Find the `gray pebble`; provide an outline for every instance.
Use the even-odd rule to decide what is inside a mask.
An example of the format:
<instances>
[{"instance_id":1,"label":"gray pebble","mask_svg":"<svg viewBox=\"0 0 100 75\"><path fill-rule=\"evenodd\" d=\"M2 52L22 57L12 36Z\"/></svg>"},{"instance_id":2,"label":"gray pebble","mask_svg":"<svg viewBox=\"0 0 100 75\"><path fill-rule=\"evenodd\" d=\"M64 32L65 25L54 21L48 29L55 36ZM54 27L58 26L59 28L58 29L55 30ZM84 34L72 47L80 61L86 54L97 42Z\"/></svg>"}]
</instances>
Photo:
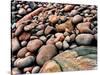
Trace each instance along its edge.
<instances>
[{"instance_id":1,"label":"gray pebble","mask_svg":"<svg viewBox=\"0 0 100 75\"><path fill-rule=\"evenodd\" d=\"M51 26L47 26L45 29L44 34L45 32L45 35L49 34L54 28Z\"/></svg>"},{"instance_id":2,"label":"gray pebble","mask_svg":"<svg viewBox=\"0 0 100 75\"><path fill-rule=\"evenodd\" d=\"M88 9L84 10L83 13L85 13L89 14L90 12L90 10Z\"/></svg>"},{"instance_id":3,"label":"gray pebble","mask_svg":"<svg viewBox=\"0 0 100 75\"><path fill-rule=\"evenodd\" d=\"M24 7L25 9L29 8L29 5L25 5Z\"/></svg>"},{"instance_id":4,"label":"gray pebble","mask_svg":"<svg viewBox=\"0 0 100 75\"><path fill-rule=\"evenodd\" d=\"M37 39L39 37L35 36L31 36L30 39L31 40Z\"/></svg>"},{"instance_id":5,"label":"gray pebble","mask_svg":"<svg viewBox=\"0 0 100 75\"><path fill-rule=\"evenodd\" d=\"M66 36L64 40L68 42L70 42L71 38L70 40L70 36Z\"/></svg>"},{"instance_id":6,"label":"gray pebble","mask_svg":"<svg viewBox=\"0 0 100 75\"><path fill-rule=\"evenodd\" d=\"M18 5L16 6L18 9L22 7L20 4L16 4Z\"/></svg>"},{"instance_id":7,"label":"gray pebble","mask_svg":"<svg viewBox=\"0 0 100 75\"><path fill-rule=\"evenodd\" d=\"M69 36L70 34L68 32L64 32L64 36Z\"/></svg>"},{"instance_id":8,"label":"gray pebble","mask_svg":"<svg viewBox=\"0 0 100 75\"><path fill-rule=\"evenodd\" d=\"M22 68L30 66L34 63L35 59L35 57L33 56L28 56L24 58L17 61L17 66L18 68Z\"/></svg>"},{"instance_id":9,"label":"gray pebble","mask_svg":"<svg viewBox=\"0 0 100 75\"><path fill-rule=\"evenodd\" d=\"M28 70L26 73L27 74L31 74Z\"/></svg>"},{"instance_id":10,"label":"gray pebble","mask_svg":"<svg viewBox=\"0 0 100 75\"><path fill-rule=\"evenodd\" d=\"M17 68L16 67L12 69L12 75L17 75L21 74L21 71Z\"/></svg>"},{"instance_id":11,"label":"gray pebble","mask_svg":"<svg viewBox=\"0 0 100 75\"><path fill-rule=\"evenodd\" d=\"M44 30L41 30L37 32L36 35L39 36L43 35Z\"/></svg>"},{"instance_id":12,"label":"gray pebble","mask_svg":"<svg viewBox=\"0 0 100 75\"><path fill-rule=\"evenodd\" d=\"M58 49L62 49L63 44L62 43L61 41L57 41L59 42L55 42L57 43L55 44Z\"/></svg>"},{"instance_id":13,"label":"gray pebble","mask_svg":"<svg viewBox=\"0 0 100 75\"><path fill-rule=\"evenodd\" d=\"M18 14L23 15L27 14L26 13L26 10L24 8L20 8L18 12Z\"/></svg>"},{"instance_id":14,"label":"gray pebble","mask_svg":"<svg viewBox=\"0 0 100 75\"><path fill-rule=\"evenodd\" d=\"M16 23L13 23L12 25L12 29L14 29L16 27Z\"/></svg>"},{"instance_id":15,"label":"gray pebble","mask_svg":"<svg viewBox=\"0 0 100 75\"><path fill-rule=\"evenodd\" d=\"M76 10L72 10L70 14L72 16L74 16L78 14L78 11Z\"/></svg>"},{"instance_id":16,"label":"gray pebble","mask_svg":"<svg viewBox=\"0 0 100 75\"><path fill-rule=\"evenodd\" d=\"M28 7L27 12L31 12L32 10L33 9L29 8Z\"/></svg>"},{"instance_id":17,"label":"gray pebble","mask_svg":"<svg viewBox=\"0 0 100 75\"><path fill-rule=\"evenodd\" d=\"M67 41L63 41L63 49L65 49L69 48L69 43L68 45Z\"/></svg>"},{"instance_id":18,"label":"gray pebble","mask_svg":"<svg viewBox=\"0 0 100 75\"><path fill-rule=\"evenodd\" d=\"M27 41L22 41L21 43L21 47L22 45L23 47L27 45Z\"/></svg>"},{"instance_id":19,"label":"gray pebble","mask_svg":"<svg viewBox=\"0 0 100 75\"><path fill-rule=\"evenodd\" d=\"M77 45L76 44L72 44L70 47L71 49L77 47Z\"/></svg>"},{"instance_id":20,"label":"gray pebble","mask_svg":"<svg viewBox=\"0 0 100 75\"><path fill-rule=\"evenodd\" d=\"M40 39L41 40L44 42L46 42L47 38L45 36L41 36Z\"/></svg>"},{"instance_id":21,"label":"gray pebble","mask_svg":"<svg viewBox=\"0 0 100 75\"><path fill-rule=\"evenodd\" d=\"M77 35L73 34L71 35L70 36L70 40L73 41L74 41L76 36Z\"/></svg>"},{"instance_id":22,"label":"gray pebble","mask_svg":"<svg viewBox=\"0 0 100 75\"><path fill-rule=\"evenodd\" d=\"M44 25L42 24L40 25L39 25L35 28L40 29L44 29Z\"/></svg>"},{"instance_id":23,"label":"gray pebble","mask_svg":"<svg viewBox=\"0 0 100 75\"><path fill-rule=\"evenodd\" d=\"M40 68L39 66L35 66L32 70L32 73L36 73L39 72Z\"/></svg>"},{"instance_id":24,"label":"gray pebble","mask_svg":"<svg viewBox=\"0 0 100 75\"><path fill-rule=\"evenodd\" d=\"M94 38L92 34L79 34L76 38L76 40L77 44L82 45L87 45L91 44L91 43L93 39Z\"/></svg>"},{"instance_id":25,"label":"gray pebble","mask_svg":"<svg viewBox=\"0 0 100 75\"><path fill-rule=\"evenodd\" d=\"M16 8L13 6L11 7L12 11L15 11Z\"/></svg>"}]
</instances>

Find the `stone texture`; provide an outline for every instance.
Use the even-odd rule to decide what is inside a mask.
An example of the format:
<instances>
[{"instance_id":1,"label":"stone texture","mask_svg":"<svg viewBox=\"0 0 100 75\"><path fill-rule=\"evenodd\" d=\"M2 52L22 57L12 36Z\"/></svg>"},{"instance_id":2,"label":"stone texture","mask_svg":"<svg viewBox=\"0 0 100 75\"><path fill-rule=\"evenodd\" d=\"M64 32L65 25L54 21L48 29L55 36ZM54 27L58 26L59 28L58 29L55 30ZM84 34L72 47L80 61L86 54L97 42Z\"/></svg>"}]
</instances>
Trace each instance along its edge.
<instances>
[{"instance_id":1,"label":"stone texture","mask_svg":"<svg viewBox=\"0 0 100 75\"><path fill-rule=\"evenodd\" d=\"M20 42L21 41L25 41L29 39L31 34L26 32L23 32L19 37Z\"/></svg>"},{"instance_id":2,"label":"stone texture","mask_svg":"<svg viewBox=\"0 0 100 75\"><path fill-rule=\"evenodd\" d=\"M49 21L52 23L56 23L59 19L60 18L56 15L50 15L49 17Z\"/></svg>"},{"instance_id":3,"label":"stone texture","mask_svg":"<svg viewBox=\"0 0 100 75\"><path fill-rule=\"evenodd\" d=\"M57 54L56 47L54 45L50 44L46 45L45 45L41 47L38 54L36 58L36 60L38 64L38 65L42 65L47 61L51 59L51 58Z\"/></svg>"},{"instance_id":4,"label":"stone texture","mask_svg":"<svg viewBox=\"0 0 100 75\"><path fill-rule=\"evenodd\" d=\"M91 23L90 22L86 22L84 23L80 23L77 25L77 29L78 29L80 33L91 33L93 31L90 29Z\"/></svg>"},{"instance_id":5,"label":"stone texture","mask_svg":"<svg viewBox=\"0 0 100 75\"><path fill-rule=\"evenodd\" d=\"M40 46L41 48L42 43L43 44L41 40L37 39L36 39L29 41L27 45L27 49L32 52L36 51Z\"/></svg>"},{"instance_id":6,"label":"stone texture","mask_svg":"<svg viewBox=\"0 0 100 75\"><path fill-rule=\"evenodd\" d=\"M76 36L76 40L77 44L82 45L90 45L92 41L94 38L92 34L78 34L80 35Z\"/></svg>"},{"instance_id":7,"label":"stone texture","mask_svg":"<svg viewBox=\"0 0 100 75\"><path fill-rule=\"evenodd\" d=\"M18 51L20 48L20 44L17 38L18 37L16 37L12 39L12 43L11 44L12 48L12 52Z\"/></svg>"},{"instance_id":8,"label":"stone texture","mask_svg":"<svg viewBox=\"0 0 100 75\"><path fill-rule=\"evenodd\" d=\"M67 5L63 8L65 9L63 10L67 12L72 10L73 9L73 5Z\"/></svg>"},{"instance_id":9,"label":"stone texture","mask_svg":"<svg viewBox=\"0 0 100 75\"><path fill-rule=\"evenodd\" d=\"M60 66L54 61L52 60L50 60L46 62L43 66L40 71L40 73L48 73L57 72L61 72Z\"/></svg>"},{"instance_id":10,"label":"stone texture","mask_svg":"<svg viewBox=\"0 0 100 75\"><path fill-rule=\"evenodd\" d=\"M65 30L69 32L71 32L73 29L73 25L71 21L71 19L68 20L64 23L60 24L56 24L56 28L58 32L64 32Z\"/></svg>"},{"instance_id":11,"label":"stone texture","mask_svg":"<svg viewBox=\"0 0 100 75\"><path fill-rule=\"evenodd\" d=\"M28 56L24 58L18 60L16 65L17 65L18 68L24 68L30 66L34 63L35 59L34 56Z\"/></svg>"},{"instance_id":12,"label":"stone texture","mask_svg":"<svg viewBox=\"0 0 100 75\"><path fill-rule=\"evenodd\" d=\"M72 20L73 23L76 24L83 21L83 17L79 15L75 15Z\"/></svg>"},{"instance_id":13,"label":"stone texture","mask_svg":"<svg viewBox=\"0 0 100 75\"><path fill-rule=\"evenodd\" d=\"M25 55L28 51L26 47L25 47L23 48L22 48L18 51L17 56L18 57L23 58L21 57L25 57Z\"/></svg>"}]
</instances>

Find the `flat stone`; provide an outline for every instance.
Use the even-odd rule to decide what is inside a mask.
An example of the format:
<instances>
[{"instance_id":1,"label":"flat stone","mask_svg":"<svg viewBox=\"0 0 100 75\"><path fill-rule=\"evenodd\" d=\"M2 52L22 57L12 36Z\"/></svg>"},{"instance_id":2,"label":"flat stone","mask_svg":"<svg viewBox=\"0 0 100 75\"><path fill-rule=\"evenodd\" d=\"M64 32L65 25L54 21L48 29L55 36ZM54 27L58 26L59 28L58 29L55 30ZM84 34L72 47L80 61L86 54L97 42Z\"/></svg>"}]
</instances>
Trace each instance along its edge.
<instances>
[{"instance_id":1,"label":"flat stone","mask_svg":"<svg viewBox=\"0 0 100 75\"><path fill-rule=\"evenodd\" d=\"M43 66L40 71L40 73L48 73L57 72L61 72L60 66L54 61L52 60L50 60L46 62Z\"/></svg>"}]
</instances>

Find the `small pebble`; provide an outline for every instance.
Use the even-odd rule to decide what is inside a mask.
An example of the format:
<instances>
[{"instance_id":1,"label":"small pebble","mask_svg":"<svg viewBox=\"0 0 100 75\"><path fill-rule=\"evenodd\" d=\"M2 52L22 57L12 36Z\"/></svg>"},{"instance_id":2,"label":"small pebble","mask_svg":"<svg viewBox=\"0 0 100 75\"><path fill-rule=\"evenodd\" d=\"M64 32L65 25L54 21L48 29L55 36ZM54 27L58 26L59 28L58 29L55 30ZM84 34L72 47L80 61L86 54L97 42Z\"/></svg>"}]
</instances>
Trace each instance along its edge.
<instances>
[{"instance_id":1,"label":"small pebble","mask_svg":"<svg viewBox=\"0 0 100 75\"><path fill-rule=\"evenodd\" d=\"M77 45L76 44L72 44L70 47L71 49L77 47Z\"/></svg>"},{"instance_id":2,"label":"small pebble","mask_svg":"<svg viewBox=\"0 0 100 75\"><path fill-rule=\"evenodd\" d=\"M12 44L11 42L12 50L13 53L19 50L20 48L21 47L19 42L17 38L16 37L12 39Z\"/></svg>"},{"instance_id":3,"label":"small pebble","mask_svg":"<svg viewBox=\"0 0 100 75\"><path fill-rule=\"evenodd\" d=\"M70 42L71 38L70 40L70 36L66 36L64 40L68 42Z\"/></svg>"},{"instance_id":4,"label":"small pebble","mask_svg":"<svg viewBox=\"0 0 100 75\"><path fill-rule=\"evenodd\" d=\"M65 49L69 48L69 43L68 45L67 41L63 41L63 49Z\"/></svg>"},{"instance_id":5,"label":"small pebble","mask_svg":"<svg viewBox=\"0 0 100 75\"><path fill-rule=\"evenodd\" d=\"M23 47L27 45L27 41L22 41L21 43L21 47L22 45Z\"/></svg>"},{"instance_id":6,"label":"small pebble","mask_svg":"<svg viewBox=\"0 0 100 75\"><path fill-rule=\"evenodd\" d=\"M67 5L63 8L65 9L63 10L67 12L72 10L73 9L73 5Z\"/></svg>"},{"instance_id":7,"label":"small pebble","mask_svg":"<svg viewBox=\"0 0 100 75\"><path fill-rule=\"evenodd\" d=\"M24 8L20 8L18 12L18 14L23 15L25 15L27 13L25 9Z\"/></svg>"},{"instance_id":8,"label":"small pebble","mask_svg":"<svg viewBox=\"0 0 100 75\"><path fill-rule=\"evenodd\" d=\"M58 49L62 49L63 44L61 43L63 42L59 41L55 43L55 44Z\"/></svg>"},{"instance_id":9,"label":"small pebble","mask_svg":"<svg viewBox=\"0 0 100 75\"><path fill-rule=\"evenodd\" d=\"M21 71L17 68L13 68L11 74L16 75L21 74Z\"/></svg>"},{"instance_id":10,"label":"small pebble","mask_svg":"<svg viewBox=\"0 0 100 75\"><path fill-rule=\"evenodd\" d=\"M16 23L13 23L12 25L12 29L14 29L16 27Z\"/></svg>"},{"instance_id":11,"label":"small pebble","mask_svg":"<svg viewBox=\"0 0 100 75\"><path fill-rule=\"evenodd\" d=\"M35 57L33 56L28 56L22 59L19 59L17 62L17 67L20 68L24 68L30 66L34 63L35 59Z\"/></svg>"},{"instance_id":12,"label":"small pebble","mask_svg":"<svg viewBox=\"0 0 100 75\"><path fill-rule=\"evenodd\" d=\"M44 30L41 30L37 32L36 35L39 36L43 35Z\"/></svg>"},{"instance_id":13,"label":"small pebble","mask_svg":"<svg viewBox=\"0 0 100 75\"><path fill-rule=\"evenodd\" d=\"M38 73L40 69L40 67L39 66L35 66L34 68L33 66L32 73Z\"/></svg>"},{"instance_id":14,"label":"small pebble","mask_svg":"<svg viewBox=\"0 0 100 75\"><path fill-rule=\"evenodd\" d=\"M40 39L41 40L44 42L46 42L47 38L45 36L41 36Z\"/></svg>"},{"instance_id":15,"label":"small pebble","mask_svg":"<svg viewBox=\"0 0 100 75\"><path fill-rule=\"evenodd\" d=\"M70 13L71 16L74 16L78 14L78 11L76 10L72 10Z\"/></svg>"}]
</instances>

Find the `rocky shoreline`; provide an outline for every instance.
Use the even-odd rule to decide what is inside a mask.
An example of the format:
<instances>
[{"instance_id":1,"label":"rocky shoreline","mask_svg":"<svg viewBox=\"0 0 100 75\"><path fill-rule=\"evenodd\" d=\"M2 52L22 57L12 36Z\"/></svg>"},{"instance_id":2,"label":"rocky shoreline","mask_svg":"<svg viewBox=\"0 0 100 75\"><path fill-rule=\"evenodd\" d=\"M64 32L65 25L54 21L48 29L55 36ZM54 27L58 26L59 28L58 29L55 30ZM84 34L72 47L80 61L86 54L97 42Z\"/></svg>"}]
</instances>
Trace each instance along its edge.
<instances>
[{"instance_id":1,"label":"rocky shoreline","mask_svg":"<svg viewBox=\"0 0 100 75\"><path fill-rule=\"evenodd\" d=\"M21 74L43 73L60 72L74 71L87 70L92 70L96 69L97 65L97 6L93 5L72 4L70 4L64 3L66 4L58 3L39 2L25 1L12 1L11 4L11 19L12 17L11 26L11 54L12 52L11 59L11 65L12 75Z\"/></svg>"}]
</instances>

